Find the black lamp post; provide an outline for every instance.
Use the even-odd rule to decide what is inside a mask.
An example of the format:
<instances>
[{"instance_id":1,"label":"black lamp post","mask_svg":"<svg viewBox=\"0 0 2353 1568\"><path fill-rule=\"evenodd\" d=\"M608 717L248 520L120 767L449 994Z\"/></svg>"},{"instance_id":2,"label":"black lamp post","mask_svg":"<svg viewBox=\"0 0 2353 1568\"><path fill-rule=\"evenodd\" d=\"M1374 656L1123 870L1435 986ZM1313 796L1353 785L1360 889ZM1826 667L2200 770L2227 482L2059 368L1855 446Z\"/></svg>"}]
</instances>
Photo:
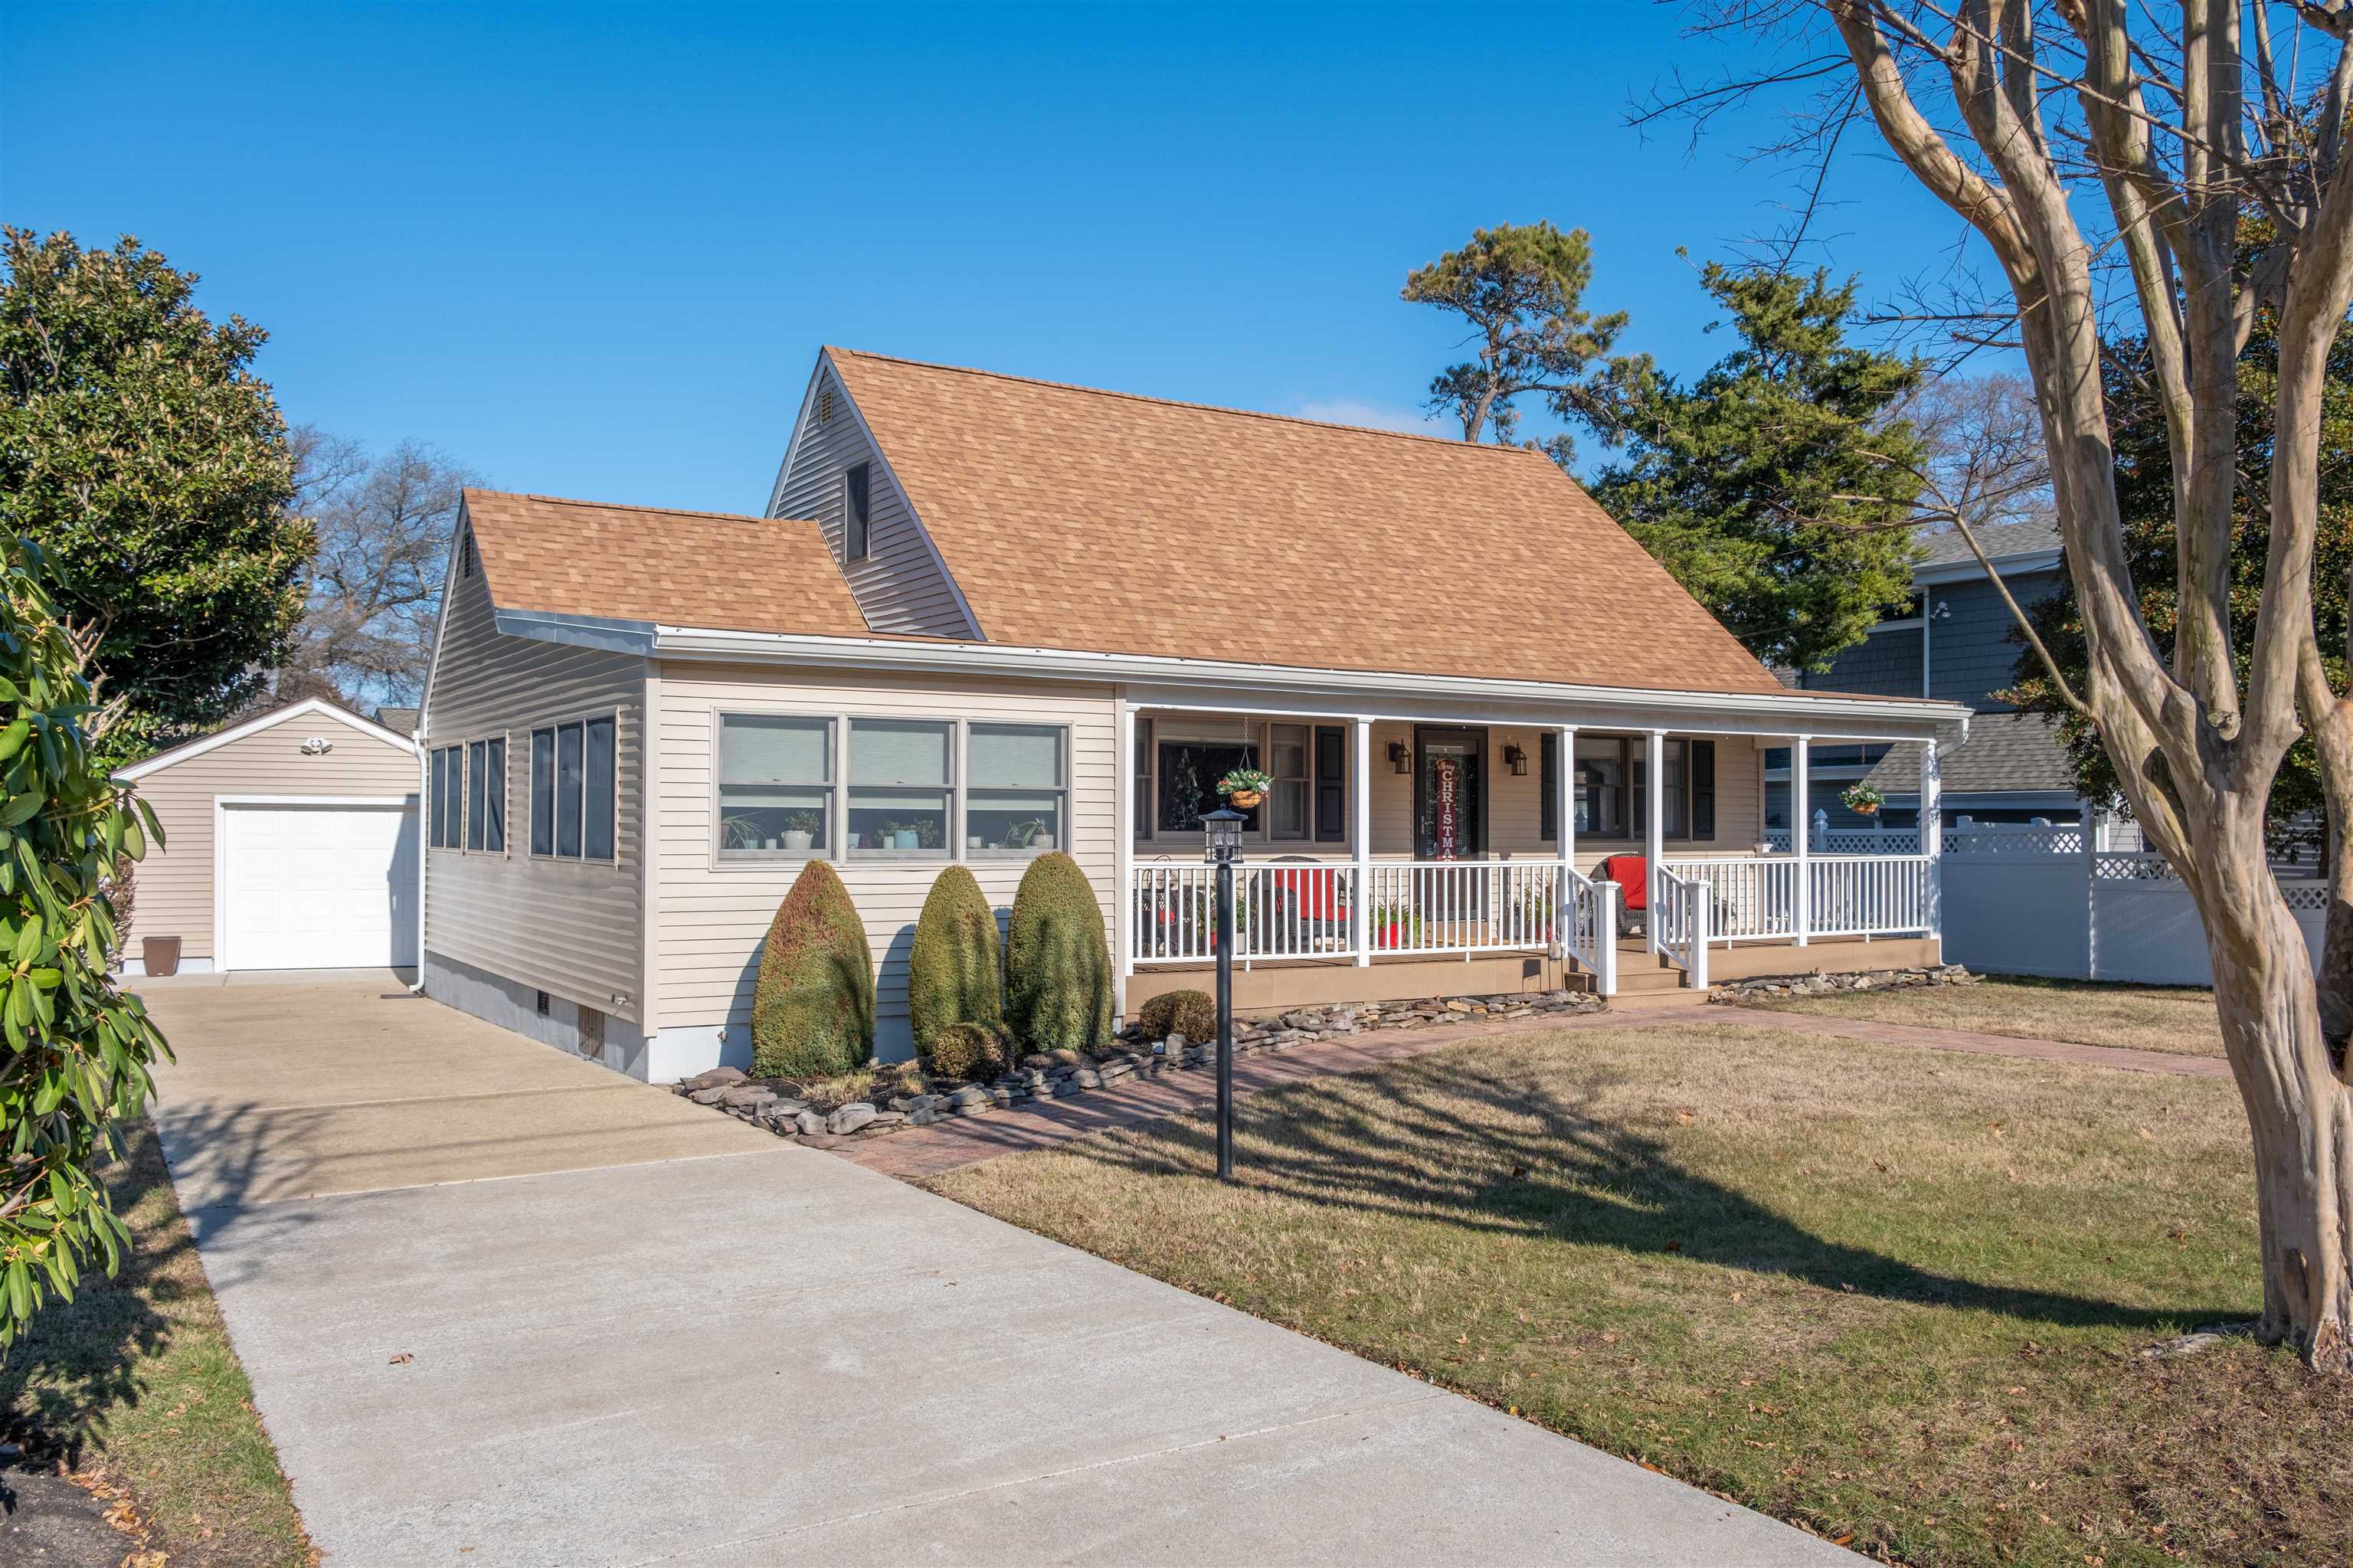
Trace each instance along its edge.
<instances>
[{"instance_id":1,"label":"black lamp post","mask_svg":"<svg viewBox=\"0 0 2353 1568\"><path fill-rule=\"evenodd\" d=\"M1240 857L1241 827L1247 820L1243 814L1224 807L1203 816L1208 860L1218 867L1216 928L1217 974L1217 1168L1220 1181L1232 1180L1232 959L1235 944L1234 867Z\"/></svg>"}]
</instances>

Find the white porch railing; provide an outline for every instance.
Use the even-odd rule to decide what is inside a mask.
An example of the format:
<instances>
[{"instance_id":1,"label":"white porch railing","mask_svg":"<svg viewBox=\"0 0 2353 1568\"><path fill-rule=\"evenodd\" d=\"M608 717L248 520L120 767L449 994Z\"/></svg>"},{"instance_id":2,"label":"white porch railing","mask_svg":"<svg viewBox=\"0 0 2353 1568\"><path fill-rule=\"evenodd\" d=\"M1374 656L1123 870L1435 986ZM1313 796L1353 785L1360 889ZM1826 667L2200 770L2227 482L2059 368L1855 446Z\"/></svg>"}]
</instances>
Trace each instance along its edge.
<instances>
[{"instance_id":1,"label":"white porch railing","mask_svg":"<svg viewBox=\"0 0 2353 1568\"><path fill-rule=\"evenodd\" d=\"M1926 932L1930 927L1930 885L1935 873L1931 858L1924 854L1827 855L1810 857L1808 936L1875 936ZM1710 939L1721 942L1793 939L1798 934L1798 859L1778 856L1671 857L1662 862L1662 871L1685 882L1704 884L1710 891Z\"/></svg>"},{"instance_id":2,"label":"white porch railing","mask_svg":"<svg viewBox=\"0 0 2353 1568\"><path fill-rule=\"evenodd\" d=\"M1663 863L1666 869L1683 880L1705 885L1711 898L1711 939L1721 941L1786 940L1796 935L1797 860L1780 856L1673 857Z\"/></svg>"},{"instance_id":3,"label":"white porch railing","mask_svg":"<svg viewBox=\"0 0 2353 1568\"><path fill-rule=\"evenodd\" d=\"M1615 885L1596 883L1556 861L1376 863L1363 869L1366 937L1372 956L1449 956L1549 949L1556 941L1596 975L1604 995L1615 993L1617 894ZM1354 915L1358 904L1360 868L1351 863L1247 864L1236 869L1236 960L1357 957ZM1216 959L1216 874L1213 865L1159 863L1134 866L1131 960L1137 965L1201 963ZM1556 919L1564 881L1567 888L1569 917L1565 927Z\"/></svg>"},{"instance_id":4,"label":"white porch railing","mask_svg":"<svg viewBox=\"0 0 2353 1568\"><path fill-rule=\"evenodd\" d=\"M1808 911L1811 934L1824 936L1871 936L1927 931L1931 924L1931 882L1936 874L1933 860L1925 854L1815 857L1808 862L1811 874Z\"/></svg>"},{"instance_id":5,"label":"white porch railing","mask_svg":"<svg viewBox=\"0 0 2353 1568\"><path fill-rule=\"evenodd\" d=\"M1554 938L1553 919L1560 867L1556 862L1379 862L1370 865L1370 938L1376 953L1468 953L1546 948Z\"/></svg>"},{"instance_id":6,"label":"white porch railing","mask_svg":"<svg viewBox=\"0 0 2353 1568\"><path fill-rule=\"evenodd\" d=\"M1707 881L1680 876L1667 863L1661 863L1649 902L1651 919L1657 923L1658 946L1662 954L1684 969L1690 988L1704 991L1708 987L1707 968L1713 889Z\"/></svg>"},{"instance_id":7,"label":"white porch railing","mask_svg":"<svg viewBox=\"0 0 2353 1568\"><path fill-rule=\"evenodd\" d=\"M1318 958L1354 954L1349 912L1355 905L1356 867L1341 864L1248 864L1236 869L1236 959ZM1157 863L1135 866L1134 962L1208 962L1216 958L1217 869L1212 865Z\"/></svg>"}]
</instances>

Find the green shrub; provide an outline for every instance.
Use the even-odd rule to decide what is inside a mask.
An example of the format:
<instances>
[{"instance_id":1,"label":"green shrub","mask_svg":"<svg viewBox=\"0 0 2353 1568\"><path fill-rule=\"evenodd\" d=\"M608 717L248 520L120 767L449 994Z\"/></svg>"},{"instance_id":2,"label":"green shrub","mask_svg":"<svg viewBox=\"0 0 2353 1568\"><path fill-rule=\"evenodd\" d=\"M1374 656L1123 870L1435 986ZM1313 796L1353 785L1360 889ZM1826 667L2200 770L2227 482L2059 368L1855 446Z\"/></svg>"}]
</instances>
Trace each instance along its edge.
<instances>
[{"instance_id":1,"label":"green shrub","mask_svg":"<svg viewBox=\"0 0 2353 1568\"><path fill-rule=\"evenodd\" d=\"M908 1000L915 1051L929 1071L946 1073L933 1061L933 1043L942 1030L966 1022L1000 1029L1003 1016L998 931L996 915L970 870L959 864L943 870L933 885L916 924L909 962Z\"/></svg>"},{"instance_id":2,"label":"green shrub","mask_svg":"<svg viewBox=\"0 0 2353 1568\"><path fill-rule=\"evenodd\" d=\"M121 991L106 966L119 937L102 885L122 859L142 860L149 835L163 842L154 813L95 762L87 729L93 696L44 585L48 566L29 541L0 539L0 1150L6 1151L0 1201L0 1349L11 1344L49 1299L72 1299L74 1283L95 1265L112 1274L132 1231L114 1212L99 1168L123 1156L118 1128L141 1116L151 1091L150 1065L171 1054L138 998Z\"/></svg>"},{"instance_id":3,"label":"green shrub","mask_svg":"<svg viewBox=\"0 0 2353 1568\"><path fill-rule=\"evenodd\" d=\"M1000 1024L964 1021L941 1026L933 1035L923 1065L937 1078L984 1082L1000 1076L1010 1064L1009 1040Z\"/></svg>"},{"instance_id":4,"label":"green shrub","mask_svg":"<svg viewBox=\"0 0 2353 1568\"><path fill-rule=\"evenodd\" d=\"M1197 990L1180 990L1158 995L1145 1001L1138 1012L1138 1024L1146 1039L1163 1040L1172 1033L1182 1033L1192 1043L1214 1039L1217 1024L1216 1002L1211 994Z\"/></svg>"},{"instance_id":5,"label":"green shrub","mask_svg":"<svg viewBox=\"0 0 2353 1568\"><path fill-rule=\"evenodd\" d=\"M848 893L828 863L808 860L779 908L765 943L752 1010L754 1077L823 1077L847 1073L865 1065L872 1056L875 1005L873 965L864 926Z\"/></svg>"},{"instance_id":6,"label":"green shrub","mask_svg":"<svg viewBox=\"0 0 2353 1568\"><path fill-rule=\"evenodd\" d=\"M1017 1040L1029 1050L1089 1049L1112 1039L1113 974L1101 908L1083 872L1067 853L1050 853L1033 860L1016 894L1007 942L1006 1020Z\"/></svg>"}]
</instances>

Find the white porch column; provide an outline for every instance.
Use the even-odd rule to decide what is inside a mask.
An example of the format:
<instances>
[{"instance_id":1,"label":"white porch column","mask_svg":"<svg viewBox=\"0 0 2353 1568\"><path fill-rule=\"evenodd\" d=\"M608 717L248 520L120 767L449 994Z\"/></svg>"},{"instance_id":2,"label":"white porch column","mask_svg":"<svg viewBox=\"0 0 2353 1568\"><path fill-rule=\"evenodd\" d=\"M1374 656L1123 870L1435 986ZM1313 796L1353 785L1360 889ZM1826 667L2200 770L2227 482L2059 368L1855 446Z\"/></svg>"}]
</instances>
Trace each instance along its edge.
<instances>
[{"instance_id":1,"label":"white porch column","mask_svg":"<svg viewBox=\"0 0 2353 1568\"><path fill-rule=\"evenodd\" d=\"M1794 943L1800 947L1809 946L1810 927L1810 844L1811 830L1809 775L1809 737L1798 735L1792 741L1789 787L1792 853L1795 859L1793 919Z\"/></svg>"},{"instance_id":2,"label":"white porch column","mask_svg":"<svg viewBox=\"0 0 2353 1568\"><path fill-rule=\"evenodd\" d=\"M1663 855L1663 731L1652 728L1646 736L1645 768L1645 840L1647 913L1645 926L1647 950L1655 955L1659 950L1659 864Z\"/></svg>"},{"instance_id":3,"label":"white porch column","mask_svg":"<svg viewBox=\"0 0 2353 1568\"><path fill-rule=\"evenodd\" d=\"M1371 965L1371 946L1370 746L1371 720L1358 716L1350 720L1350 777L1349 781L1350 840L1354 862L1355 889L1350 904L1350 942L1358 968Z\"/></svg>"},{"instance_id":4,"label":"white porch column","mask_svg":"<svg viewBox=\"0 0 2353 1568\"><path fill-rule=\"evenodd\" d=\"M1557 765L1556 769L1554 803L1560 863L1556 889L1553 938L1565 957L1572 946L1574 905L1571 895L1571 877L1575 859L1574 785L1576 726L1562 726L1556 730Z\"/></svg>"},{"instance_id":5,"label":"white porch column","mask_svg":"<svg viewBox=\"0 0 2353 1568\"><path fill-rule=\"evenodd\" d=\"M1927 936L1941 942L1941 796L1940 749L1937 738L1932 736L1923 743L1919 800L1919 842L1927 862L1926 897Z\"/></svg>"},{"instance_id":6,"label":"white porch column","mask_svg":"<svg viewBox=\"0 0 2353 1568\"><path fill-rule=\"evenodd\" d=\"M1113 928L1116 948L1114 1008L1119 1017L1126 1018L1126 981L1134 970L1135 902L1133 882L1134 829L1134 812L1137 719L1134 708L1123 699L1117 703L1114 771L1115 882Z\"/></svg>"}]
</instances>

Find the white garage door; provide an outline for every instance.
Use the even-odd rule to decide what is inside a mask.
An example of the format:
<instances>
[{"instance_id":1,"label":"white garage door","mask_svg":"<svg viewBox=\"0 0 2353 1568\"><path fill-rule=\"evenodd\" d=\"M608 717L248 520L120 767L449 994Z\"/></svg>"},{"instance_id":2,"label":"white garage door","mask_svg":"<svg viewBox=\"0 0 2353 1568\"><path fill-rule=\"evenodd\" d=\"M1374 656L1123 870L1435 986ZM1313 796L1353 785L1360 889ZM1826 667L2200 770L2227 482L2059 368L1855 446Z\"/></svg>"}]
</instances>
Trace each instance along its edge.
<instances>
[{"instance_id":1,"label":"white garage door","mask_svg":"<svg viewBox=\"0 0 2353 1568\"><path fill-rule=\"evenodd\" d=\"M224 805L222 823L219 968L248 969L375 967L414 964L416 946L417 820L414 810L387 806L302 805Z\"/></svg>"}]
</instances>

